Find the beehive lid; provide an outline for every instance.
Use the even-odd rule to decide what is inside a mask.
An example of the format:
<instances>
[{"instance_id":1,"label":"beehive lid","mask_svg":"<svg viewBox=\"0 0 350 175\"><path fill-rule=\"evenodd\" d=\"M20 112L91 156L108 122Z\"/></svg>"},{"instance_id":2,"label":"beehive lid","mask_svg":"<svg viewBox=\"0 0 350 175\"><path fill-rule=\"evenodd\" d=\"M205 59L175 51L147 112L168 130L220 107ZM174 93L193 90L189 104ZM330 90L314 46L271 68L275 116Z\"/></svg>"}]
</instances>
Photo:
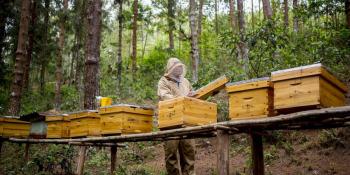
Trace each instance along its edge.
<instances>
[{"instance_id":1,"label":"beehive lid","mask_svg":"<svg viewBox=\"0 0 350 175\"><path fill-rule=\"evenodd\" d=\"M339 80L324 66L320 63L316 64L298 67L282 70L276 71L271 73L271 78L273 82L285 80L298 78L311 76L320 75L339 89L344 92L347 92L347 86Z\"/></svg>"},{"instance_id":2,"label":"beehive lid","mask_svg":"<svg viewBox=\"0 0 350 175\"><path fill-rule=\"evenodd\" d=\"M46 115L46 120L47 122L54 121L64 121L68 119L67 117L69 116L66 114L57 114L55 115Z\"/></svg>"},{"instance_id":3,"label":"beehive lid","mask_svg":"<svg viewBox=\"0 0 350 175\"><path fill-rule=\"evenodd\" d=\"M107 106L99 108L99 114L103 114L116 113L123 112L139 114L149 115L153 115L153 108L151 107L143 106L128 104L117 104L119 105L115 105Z\"/></svg>"},{"instance_id":4,"label":"beehive lid","mask_svg":"<svg viewBox=\"0 0 350 175\"><path fill-rule=\"evenodd\" d=\"M204 99L209 96L213 93L219 91L224 88L226 83L229 81L227 77L225 76L223 76L215 80L195 91L195 95L192 97L200 99Z\"/></svg>"},{"instance_id":5,"label":"beehive lid","mask_svg":"<svg viewBox=\"0 0 350 175\"><path fill-rule=\"evenodd\" d=\"M15 116L1 116L0 118L0 122L9 123L16 123L29 124L29 122L19 120L19 117Z\"/></svg>"},{"instance_id":6,"label":"beehive lid","mask_svg":"<svg viewBox=\"0 0 350 175\"><path fill-rule=\"evenodd\" d=\"M230 83L226 85L226 90L228 93L233 92L243 91L255 89L271 87L272 85L270 78L271 77L262 77L264 78L259 78L247 80L236 82Z\"/></svg>"},{"instance_id":7,"label":"beehive lid","mask_svg":"<svg viewBox=\"0 0 350 175\"><path fill-rule=\"evenodd\" d=\"M83 111L78 111L69 113L67 114L69 119L72 120L72 119L85 118L96 118L100 117L98 115L98 111L96 110L81 110Z\"/></svg>"}]
</instances>

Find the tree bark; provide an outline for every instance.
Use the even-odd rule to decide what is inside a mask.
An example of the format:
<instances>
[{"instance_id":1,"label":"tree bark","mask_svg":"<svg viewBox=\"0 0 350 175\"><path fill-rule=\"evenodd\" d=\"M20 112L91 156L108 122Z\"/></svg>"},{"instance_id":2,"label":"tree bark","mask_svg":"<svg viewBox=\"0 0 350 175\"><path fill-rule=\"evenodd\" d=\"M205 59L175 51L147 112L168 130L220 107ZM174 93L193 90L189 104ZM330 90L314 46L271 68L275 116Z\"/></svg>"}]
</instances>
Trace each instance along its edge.
<instances>
[{"instance_id":1,"label":"tree bark","mask_svg":"<svg viewBox=\"0 0 350 175\"><path fill-rule=\"evenodd\" d=\"M133 5L133 18L132 41L132 57L131 55L132 61L132 71L133 79L134 79L136 75L137 63L137 27L138 9L138 0L134 0Z\"/></svg>"},{"instance_id":2,"label":"tree bark","mask_svg":"<svg viewBox=\"0 0 350 175\"><path fill-rule=\"evenodd\" d=\"M174 8L176 4L175 0L168 0L168 24L169 30L168 28L169 36L169 49L172 50L174 49L174 36L173 31L175 28L175 20L174 22L175 17L174 10L175 12Z\"/></svg>"},{"instance_id":3,"label":"tree bark","mask_svg":"<svg viewBox=\"0 0 350 175\"><path fill-rule=\"evenodd\" d=\"M23 90L27 90L29 85L30 63L31 64L33 50L34 42L34 35L36 26L35 26L37 14L36 13L37 5L36 1L32 1L30 7L31 5L31 13L30 26L28 36L28 50L26 60L24 61L24 65L23 69L24 73L23 82Z\"/></svg>"},{"instance_id":4,"label":"tree bark","mask_svg":"<svg viewBox=\"0 0 350 175\"><path fill-rule=\"evenodd\" d=\"M345 0L345 12L347 24L347 26L350 30L350 0Z\"/></svg>"},{"instance_id":5,"label":"tree bark","mask_svg":"<svg viewBox=\"0 0 350 175\"><path fill-rule=\"evenodd\" d=\"M55 90L55 109L56 111L60 111L61 101L61 89L63 77L62 68L62 59L63 61L62 54L64 46L65 38L65 22L67 18L67 12L68 4L68 0L64 0L63 3L63 13L64 13L63 17L60 22L60 32L58 42L58 49L56 61L56 70L55 75L56 79Z\"/></svg>"},{"instance_id":6,"label":"tree bark","mask_svg":"<svg viewBox=\"0 0 350 175\"><path fill-rule=\"evenodd\" d=\"M123 25L123 1L121 0L119 2L119 9L118 20L119 24L118 29L118 36L117 61L117 92L120 92L121 88L122 72L122 49Z\"/></svg>"},{"instance_id":7,"label":"tree bark","mask_svg":"<svg viewBox=\"0 0 350 175\"><path fill-rule=\"evenodd\" d=\"M243 61L244 62L243 67L244 71L247 76L248 73L248 66L249 62L248 55L248 49L247 45L244 40L245 30L244 10L243 5L243 0L237 0L238 16L239 29L240 41L238 45L239 49L239 56Z\"/></svg>"},{"instance_id":8,"label":"tree bark","mask_svg":"<svg viewBox=\"0 0 350 175\"><path fill-rule=\"evenodd\" d=\"M101 12L102 4L101 0L88 0L88 17L87 15L88 22L88 36L86 44L86 48L85 69L85 73L84 80L85 84L84 95L84 109L96 109L95 99L99 92L99 76L98 78L99 70L100 51L101 27Z\"/></svg>"},{"instance_id":9,"label":"tree bark","mask_svg":"<svg viewBox=\"0 0 350 175\"><path fill-rule=\"evenodd\" d=\"M189 3L189 17L191 36L191 47L192 65L192 79L193 83L196 83L198 80L198 75L199 59L198 40L197 36L196 19L196 1L194 0L190 0Z\"/></svg>"},{"instance_id":10,"label":"tree bark","mask_svg":"<svg viewBox=\"0 0 350 175\"><path fill-rule=\"evenodd\" d=\"M0 65L4 63L3 58L3 54L2 56L4 45L5 47L4 42L6 34L6 20L8 16L8 14L6 13L0 15ZM9 1L5 0L0 0L0 4L2 4L2 7L7 8L8 8Z\"/></svg>"},{"instance_id":11,"label":"tree bark","mask_svg":"<svg viewBox=\"0 0 350 175\"><path fill-rule=\"evenodd\" d=\"M254 0L251 0L251 16L252 28L254 31L255 26L254 28L255 24L254 9Z\"/></svg>"},{"instance_id":12,"label":"tree bark","mask_svg":"<svg viewBox=\"0 0 350 175\"><path fill-rule=\"evenodd\" d=\"M298 0L293 0L293 16L294 14L293 21L293 28L294 32L298 32L299 26L298 16L297 14L298 4Z\"/></svg>"},{"instance_id":13,"label":"tree bark","mask_svg":"<svg viewBox=\"0 0 350 175\"><path fill-rule=\"evenodd\" d=\"M43 39L43 47L41 51L40 52L40 87L40 91L42 95L44 94L45 84L45 75L47 62L46 58L47 54L47 50L48 36L49 16L50 0L45 0L45 10L46 8L44 19L44 23L48 25L46 25L44 26Z\"/></svg>"},{"instance_id":14,"label":"tree bark","mask_svg":"<svg viewBox=\"0 0 350 175\"><path fill-rule=\"evenodd\" d=\"M219 33L218 20L218 7L217 0L213 1L215 2L214 6L215 10L215 33L218 34Z\"/></svg>"},{"instance_id":15,"label":"tree bark","mask_svg":"<svg viewBox=\"0 0 350 175\"><path fill-rule=\"evenodd\" d=\"M21 14L19 31L18 36L18 40L16 53L15 64L12 81L11 88L10 100L8 109L8 113L11 115L18 115L20 111L21 98L22 94L23 72L23 63L26 58L27 53L26 46L27 41L28 37L29 22L30 6L30 0L22 0L21 5Z\"/></svg>"},{"instance_id":16,"label":"tree bark","mask_svg":"<svg viewBox=\"0 0 350 175\"><path fill-rule=\"evenodd\" d=\"M198 28L197 26L198 30L197 32L198 38L198 43L199 47L198 49L200 59L202 57L201 52L202 48L201 46L201 42L202 26L203 10L204 0L199 0L199 8L198 23Z\"/></svg>"},{"instance_id":17,"label":"tree bark","mask_svg":"<svg viewBox=\"0 0 350 175\"><path fill-rule=\"evenodd\" d=\"M235 5L234 0L229 0L229 8L230 22L232 30L234 33L236 30L236 25L237 21L236 23L235 10Z\"/></svg>"},{"instance_id":18,"label":"tree bark","mask_svg":"<svg viewBox=\"0 0 350 175\"><path fill-rule=\"evenodd\" d=\"M263 11L265 19L271 20L272 18L272 10L271 5L269 0L262 0L263 6Z\"/></svg>"},{"instance_id":19,"label":"tree bark","mask_svg":"<svg viewBox=\"0 0 350 175\"><path fill-rule=\"evenodd\" d=\"M289 7L288 0L284 0L284 24L286 29L288 29L289 25Z\"/></svg>"}]
</instances>

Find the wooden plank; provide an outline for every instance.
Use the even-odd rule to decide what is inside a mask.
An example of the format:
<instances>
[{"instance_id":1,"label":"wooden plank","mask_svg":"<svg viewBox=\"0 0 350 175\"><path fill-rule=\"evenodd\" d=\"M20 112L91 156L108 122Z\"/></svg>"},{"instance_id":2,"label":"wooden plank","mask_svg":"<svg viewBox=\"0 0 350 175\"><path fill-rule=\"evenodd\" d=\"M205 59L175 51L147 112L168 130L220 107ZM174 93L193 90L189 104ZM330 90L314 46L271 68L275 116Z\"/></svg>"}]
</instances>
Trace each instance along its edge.
<instances>
[{"instance_id":1,"label":"wooden plank","mask_svg":"<svg viewBox=\"0 0 350 175\"><path fill-rule=\"evenodd\" d=\"M25 152L24 157L25 162L28 162L29 158L29 152L30 144L28 143L25 144L25 149L24 154Z\"/></svg>"},{"instance_id":2,"label":"wooden plank","mask_svg":"<svg viewBox=\"0 0 350 175\"><path fill-rule=\"evenodd\" d=\"M210 96L214 94L224 88L226 83L229 81L227 77L226 76L222 76L206 85L207 86L204 86L194 92L195 95L192 97L199 99L205 99Z\"/></svg>"},{"instance_id":3,"label":"wooden plank","mask_svg":"<svg viewBox=\"0 0 350 175\"><path fill-rule=\"evenodd\" d=\"M77 166L76 174L79 175L83 175L84 171L84 165L86 154L87 146L80 146L78 155Z\"/></svg>"},{"instance_id":4,"label":"wooden plank","mask_svg":"<svg viewBox=\"0 0 350 175\"><path fill-rule=\"evenodd\" d=\"M256 82L254 79L252 80L237 82L229 84L227 84L225 89L228 93L235 92L245 91L254 89L258 89L263 88L272 87L272 83L269 78L265 77L267 78L260 79L256 79Z\"/></svg>"},{"instance_id":5,"label":"wooden plank","mask_svg":"<svg viewBox=\"0 0 350 175\"><path fill-rule=\"evenodd\" d=\"M111 146L111 163L110 167L111 165L110 170L111 170L110 173L112 175L114 175L116 171L115 166L116 168L117 156L117 146Z\"/></svg>"},{"instance_id":6,"label":"wooden plank","mask_svg":"<svg viewBox=\"0 0 350 175\"><path fill-rule=\"evenodd\" d=\"M230 139L229 135L226 131L218 130L217 133L217 147L216 145L217 151L217 167L218 175L229 175L229 149Z\"/></svg>"},{"instance_id":7,"label":"wooden plank","mask_svg":"<svg viewBox=\"0 0 350 175\"><path fill-rule=\"evenodd\" d=\"M253 175L264 175L264 162L263 149L262 136L254 133L252 133L251 136L251 145L252 163Z\"/></svg>"}]
</instances>

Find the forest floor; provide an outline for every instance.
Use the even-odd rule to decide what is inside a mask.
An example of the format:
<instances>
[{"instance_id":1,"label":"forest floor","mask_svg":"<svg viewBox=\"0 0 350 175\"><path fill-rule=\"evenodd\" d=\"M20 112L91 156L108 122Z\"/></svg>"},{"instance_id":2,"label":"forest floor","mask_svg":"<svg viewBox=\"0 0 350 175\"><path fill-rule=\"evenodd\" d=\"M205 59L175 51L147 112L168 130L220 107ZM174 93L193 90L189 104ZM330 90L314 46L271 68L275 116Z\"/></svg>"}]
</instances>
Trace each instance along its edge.
<instances>
[{"instance_id":1,"label":"forest floor","mask_svg":"<svg viewBox=\"0 0 350 175\"><path fill-rule=\"evenodd\" d=\"M265 170L267 175L271 174L276 175L335 175L346 175L350 174L349 164L350 160L350 128L345 128L341 129L337 129L317 131L306 131L272 132L269 136L265 137L264 146ZM121 160L119 168L126 170L130 174L165 174L164 153L162 143L145 146L138 151L135 147L131 149L135 154L139 154L139 158L144 160L137 163L124 160L126 154L125 150L120 151ZM249 140L247 136L243 135L233 136L231 144L230 157L230 172L235 175L240 174L250 174L249 169L251 160L250 153ZM215 151L216 139L206 139L196 140L196 159L195 170L197 175L209 175L216 174L216 149Z\"/></svg>"}]
</instances>

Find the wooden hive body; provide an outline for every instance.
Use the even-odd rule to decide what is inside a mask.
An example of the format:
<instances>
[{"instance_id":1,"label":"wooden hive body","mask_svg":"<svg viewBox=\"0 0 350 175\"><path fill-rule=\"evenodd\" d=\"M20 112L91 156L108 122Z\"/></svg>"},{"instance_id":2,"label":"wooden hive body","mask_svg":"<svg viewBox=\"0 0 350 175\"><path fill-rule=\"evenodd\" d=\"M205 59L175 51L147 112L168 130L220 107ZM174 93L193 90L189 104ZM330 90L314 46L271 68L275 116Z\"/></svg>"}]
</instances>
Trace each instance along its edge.
<instances>
[{"instance_id":1,"label":"wooden hive body","mask_svg":"<svg viewBox=\"0 0 350 175\"><path fill-rule=\"evenodd\" d=\"M237 119L256 118L271 116L273 116L273 93L272 84L269 78L261 78L257 79L254 79L246 81L237 82L226 85L226 90L229 94L229 116L231 120Z\"/></svg>"},{"instance_id":2,"label":"wooden hive body","mask_svg":"<svg viewBox=\"0 0 350 175\"><path fill-rule=\"evenodd\" d=\"M69 122L68 116L62 115L48 115L46 116L47 130L47 138L68 138L70 137L69 132L69 126L70 120Z\"/></svg>"},{"instance_id":3,"label":"wooden hive body","mask_svg":"<svg viewBox=\"0 0 350 175\"><path fill-rule=\"evenodd\" d=\"M325 107L332 107L341 106L345 105L346 100L345 95L347 91L347 87L326 69L320 64L313 64L315 65L306 66L273 72L272 75L272 80L274 83L274 108L280 113L285 113L296 112L301 110Z\"/></svg>"},{"instance_id":4,"label":"wooden hive body","mask_svg":"<svg viewBox=\"0 0 350 175\"><path fill-rule=\"evenodd\" d=\"M82 111L74 113L70 113L69 116L70 123L69 124L70 133L70 137L81 137L96 136L100 136L100 117L97 112L96 110L85 110L87 111Z\"/></svg>"},{"instance_id":5,"label":"wooden hive body","mask_svg":"<svg viewBox=\"0 0 350 175\"><path fill-rule=\"evenodd\" d=\"M161 129L165 129L181 127L190 126L196 126L214 123L218 122L217 121L217 104L193 98L187 97L180 97L176 98L159 102L158 126Z\"/></svg>"},{"instance_id":6,"label":"wooden hive body","mask_svg":"<svg viewBox=\"0 0 350 175\"><path fill-rule=\"evenodd\" d=\"M0 136L3 137L18 137L25 138L29 136L30 130L30 123L28 122L22 121L14 118L0 117Z\"/></svg>"},{"instance_id":7,"label":"wooden hive body","mask_svg":"<svg viewBox=\"0 0 350 175\"><path fill-rule=\"evenodd\" d=\"M131 105L126 105L123 104L119 105L115 105L103 107L99 108L99 113L101 117L101 134L108 135L125 134L138 133L151 132L153 127L152 123L153 117L154 112L152 108L143 107L139 106Z\"/></svg>"}]
</instances>

